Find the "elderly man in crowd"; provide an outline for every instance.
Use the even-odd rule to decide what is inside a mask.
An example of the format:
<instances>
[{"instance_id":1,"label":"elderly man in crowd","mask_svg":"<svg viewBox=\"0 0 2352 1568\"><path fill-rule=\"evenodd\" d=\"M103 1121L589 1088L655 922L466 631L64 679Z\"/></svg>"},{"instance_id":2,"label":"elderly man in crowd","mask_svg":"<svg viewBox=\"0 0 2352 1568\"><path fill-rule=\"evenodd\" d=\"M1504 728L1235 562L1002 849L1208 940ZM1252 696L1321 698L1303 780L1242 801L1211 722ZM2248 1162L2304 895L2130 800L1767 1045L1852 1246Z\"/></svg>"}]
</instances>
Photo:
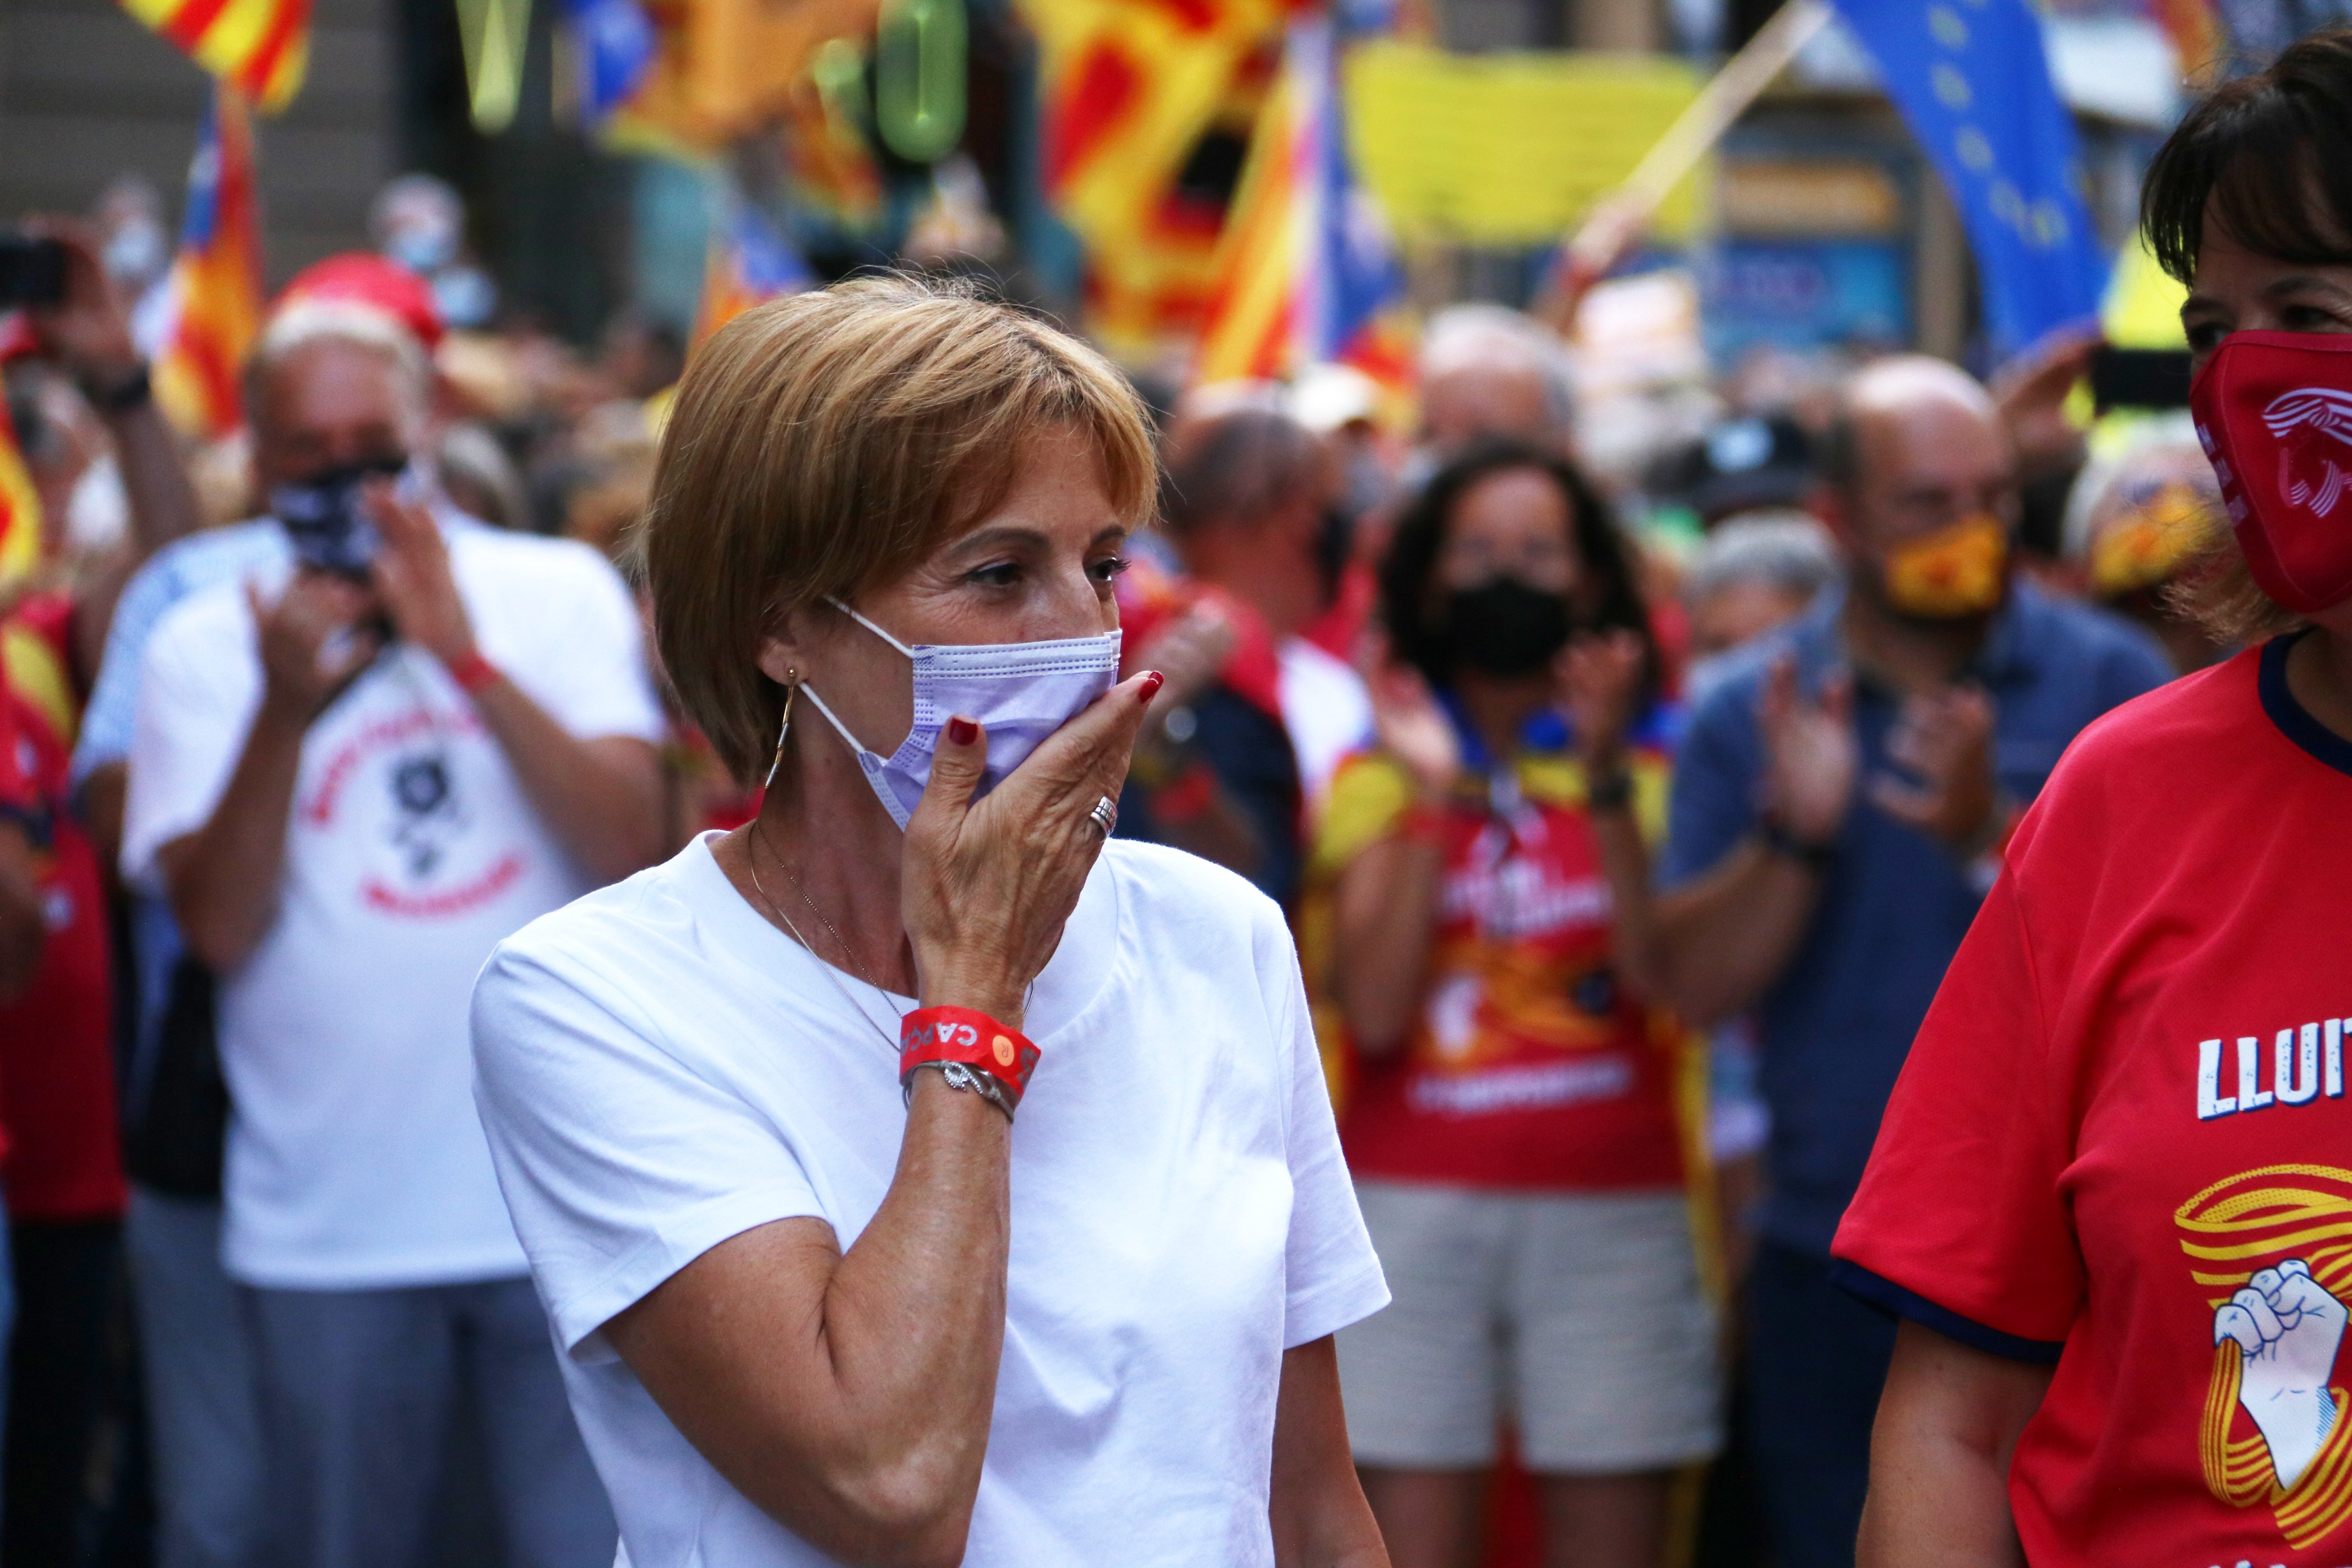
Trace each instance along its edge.
<instances>
[{"instance_id":1,"label":"elderly man in crowd","mask_svg":"<svg viewBox=\"0 0 2352 1568\"><path fill-rule=\"evenodd\" d=\"M510 1559L529 1564L603 1564L614 1551L611 1515L578 1437L471 1101L466 999L490 946L537 915L652 861L660 847L656 707L630 597L605 561L584 546L501 533L434 506L410 461L425 437L430 373L417 342L393 316L347 300L305 300L280 310L259 342L247 379L257 468L276 519L240 536L245 570L191 594L157 620L139 658L121 856L128 880L166 898L194 958L218 980L218 1047L231 1100L221 1253L253 1344L269 1523L280 1560L319 1565L410 1563L421 1551L462 1362L478 1391L489 1471Z\"/></svg>"},{"instance_id":2,"label":"elderly man in crowd","mask_svg":"<svg viewBox=\"0 0 2352 1568\"><path fill-rule=\"evenodd\" d=\"M1734 651L1801 616L1822 591L1840 580L1842 574L1832 538L1811 514L1784 508L1735 513L1710 532L1688 563L1681 582L1681 599L1690 624L1690 656L1704 661Z\"/></svg>"},{"instance_id":3,"label":"elderly man in crowd","mask_svg":"<svg viewBox=\"0 0 2352 1568\"><path fill-rule=\"evenodd\" d=\"M1523 313L1493 304L1463 304L1439 310L1430 321L1423 337L1418 363L1423 456L1430 468L1486 439L1518 439L1564 455L1573 439L1574 388L1567 350L1556 333Z\"/></svg>"},{"instance_id":4,"label":"elderly man in crowd","mask_svg":"<svg viewBox=\"0 0 2352 1568\"><path fill-rule=\"evenodd\" d=\"M2101 613L2053 600L2008 571L2008 539L2020 512L2016 452L1994 405L1979 384L1943 362L1908 357L1881 361L1852 382L1830 452L1831 516L1850 580L1787 629L1738 654L1698 699L1678 765L1662 878L1675 891L1663 912L1671 992L1687 1017L1703 1024L1752 1009L1759 1027L1772 1176L1750 1282L1753 1423L1767 1515L1783 1568L1849 1567L1865 1489L1870 1433L1895 1325L1832 1284L1828 1247L1858 1181L1907 1046L1995 871L2006 833L2074 735L2105 710L2167 679L2170 670L2145 634Z\"/></svg>"}]
</instances>

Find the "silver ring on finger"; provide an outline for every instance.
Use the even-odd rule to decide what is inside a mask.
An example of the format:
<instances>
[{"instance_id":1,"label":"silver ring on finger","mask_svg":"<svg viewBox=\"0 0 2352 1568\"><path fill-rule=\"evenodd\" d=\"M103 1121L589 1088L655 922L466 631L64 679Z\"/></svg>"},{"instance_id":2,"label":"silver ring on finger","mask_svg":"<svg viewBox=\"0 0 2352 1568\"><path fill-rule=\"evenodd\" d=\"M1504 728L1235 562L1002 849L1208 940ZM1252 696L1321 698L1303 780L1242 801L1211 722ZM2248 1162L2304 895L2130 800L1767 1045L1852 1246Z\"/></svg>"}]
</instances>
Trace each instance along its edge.
<instances>
[{"instance_id":1,"label":"silver ring on finger","mask_svg":"<svg viewBox=\"0 0 2352 1568\"><path fill-rule=\"evenodd\" d=\"M1107 838L1114 831L1118 816L1118 807L1110 796L1104 795L1087 813L1087 817L1098 826Z\"/></svg>"}]
</instances>

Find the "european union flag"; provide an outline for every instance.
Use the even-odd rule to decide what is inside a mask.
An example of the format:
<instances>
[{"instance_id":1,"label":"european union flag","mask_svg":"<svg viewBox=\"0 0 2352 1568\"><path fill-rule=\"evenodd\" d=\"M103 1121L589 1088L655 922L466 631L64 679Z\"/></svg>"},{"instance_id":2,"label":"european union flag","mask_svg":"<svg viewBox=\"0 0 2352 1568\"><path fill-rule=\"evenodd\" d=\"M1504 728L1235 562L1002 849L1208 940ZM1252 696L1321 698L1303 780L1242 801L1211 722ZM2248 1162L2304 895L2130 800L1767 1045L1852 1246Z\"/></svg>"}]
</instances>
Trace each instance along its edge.
<instances>
[{"instance_id":1,"label":"european union flag","mask_svg":"<svg viewBox=\"0 0 2352 1568\"><path fill-rule=\"evenodd\" d=\"M2024 0L1833 0L1840 14L1875 58L1885 88L1934 163L1963 217L1979 267L1995 349L2004 356L2023 350L2053 331L2094 321L2107 267L2080 195L2079 149L2073 122L2052 85L2039 23Z\"/></svg>"},{"instance_id":2,"label":"european union flag","mask_svg":"<svg viewBox=\"0 0 2352 1568\"><path fill-rule=\"evenodd\" d=\"M564 0L578 49L581 96L590 121L600 122L636 89L656 53L657 41L652 21L637 0Z\"/></svg>"}]
</instances>

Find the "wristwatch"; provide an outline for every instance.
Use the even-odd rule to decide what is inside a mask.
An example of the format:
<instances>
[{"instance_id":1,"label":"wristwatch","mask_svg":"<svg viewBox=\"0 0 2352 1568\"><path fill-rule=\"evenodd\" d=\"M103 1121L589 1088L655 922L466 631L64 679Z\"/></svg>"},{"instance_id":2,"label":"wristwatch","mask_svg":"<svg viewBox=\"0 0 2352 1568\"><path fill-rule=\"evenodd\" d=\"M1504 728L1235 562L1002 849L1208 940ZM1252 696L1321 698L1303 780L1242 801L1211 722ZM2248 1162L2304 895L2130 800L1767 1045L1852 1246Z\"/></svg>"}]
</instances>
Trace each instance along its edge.
<instances>
[{"instance_id":1,"label":"wristwatch","mask_svg":"<svg viewBox=\"0 0 2352 1568\"><path fill-rule=\"evenodd\" d=\"M1596 813L1624 811L1633 805L1635 792L1634 779L1630 770L1621 766L1603 773L1587 776L1586 805L1589 811Z\"/></svg>"},{"instance_id":2,"label":"wristwatch","mask_svg":"<svg viewBox=\"0 0 2352 1568\"><path fill-rule=\"evenodd\" d=\"M102 415L122 415L134 411L150 401L153 393L150 366L143 362L111 383L101 384L94 380L85 380L79 384L84 398Z\"/></svg>"}]
</instances>

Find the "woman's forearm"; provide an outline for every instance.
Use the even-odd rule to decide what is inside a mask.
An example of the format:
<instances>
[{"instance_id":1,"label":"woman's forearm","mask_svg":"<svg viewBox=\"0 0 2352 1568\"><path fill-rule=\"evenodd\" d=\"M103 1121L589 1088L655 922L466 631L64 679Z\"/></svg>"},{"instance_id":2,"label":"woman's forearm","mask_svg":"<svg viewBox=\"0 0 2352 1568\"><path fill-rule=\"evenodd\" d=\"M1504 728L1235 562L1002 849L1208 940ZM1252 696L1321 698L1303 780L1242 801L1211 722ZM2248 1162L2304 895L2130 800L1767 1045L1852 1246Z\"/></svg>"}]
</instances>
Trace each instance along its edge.
<instances>
[{"instance_id":1,"label":"woman's forearm","mask_svg":"<svg viewBox=\"0 0 2352 1568\"><path fill-rule=\"evenodd\" d=\"M959 1562L982 1474L1003 1346L1009 1236L1009 1122L980 1096L954 1089L936 1071L919 1075L898 1171L880 1211L833 1272L816 1329L831 1375L838 1425L814 1456L843 1510L867 1521L867 1546L887 1562L910 1547L909 1562Z\"/></svg>"},{"instance_id":2,"label":"woman's forearm","mask_svg":"<svg viewBox=\"0 0 2352 1568\"><path fill-rule=\"evenodd\" d=\"M984 1457L1003 1342L1009 1218L1009 1124L991 1104L928 1071L918 1076L894 1179L877 1214L845 1255L821 1220L788 1219L751 1230L709 1250L605 1326L606 1336L687 1438L749 1500L803 1538L844 1562L928 1568L961 1561Z\"/></svg>"},{"instance_id":3,"label":"woman's forearm","mask_svg":"<svg viewBox=\"0 0 2352 1568\"><path fill-rule=\"evenodd\" d=\"M1982 1352L1907 1321L1902 1325L1874 1430L1870 1485L1857 1550L1857 1568L2024 1568L2007 1492L2007 1474L2015 1446L2049 1383L2052 1369Z\"/></svg>"},{"instance_id":4,"label":"woman's forearm","mask_svg":"<svg viewBox=\"0 0 2352 1568\"><path fill-rule=\"evenodd\" d=\"M1630 809L1596 811L1590 816L1602 872L1611 890L1612 957L1619 974L1645 998L1663 999L1662 970L1648 852L1636 820Z\"/></svg>"},{"instance_id":5,"label":"woman's forearm","mask_svg":"<svg viewBox=\"0 0 2352 1568\"><path fill-rule=\"evenodd\" d=\"M1387 1056L1402 1047L1421 1006L1439 911L1443 850L1438 846L1396 837L1369 845L1341 874L1337 890L1334 988L1343 1017L1358 1049L1370 1057Z\"/></svg>"},{"instance_id":6,"label":"woman's forearm","mask_svg":"<svg viewBox=\"0 0 2352 1568\"><path fill-rule=\"evenodd\" d=\"M1389 1557L1358 1478L1347 1435L1333 1342L1328 1336L1285 1352L1278 1392L1270 1482L1270 1513L1277 1568L1388 1568Z\"/></svg>"}]
</instances>

